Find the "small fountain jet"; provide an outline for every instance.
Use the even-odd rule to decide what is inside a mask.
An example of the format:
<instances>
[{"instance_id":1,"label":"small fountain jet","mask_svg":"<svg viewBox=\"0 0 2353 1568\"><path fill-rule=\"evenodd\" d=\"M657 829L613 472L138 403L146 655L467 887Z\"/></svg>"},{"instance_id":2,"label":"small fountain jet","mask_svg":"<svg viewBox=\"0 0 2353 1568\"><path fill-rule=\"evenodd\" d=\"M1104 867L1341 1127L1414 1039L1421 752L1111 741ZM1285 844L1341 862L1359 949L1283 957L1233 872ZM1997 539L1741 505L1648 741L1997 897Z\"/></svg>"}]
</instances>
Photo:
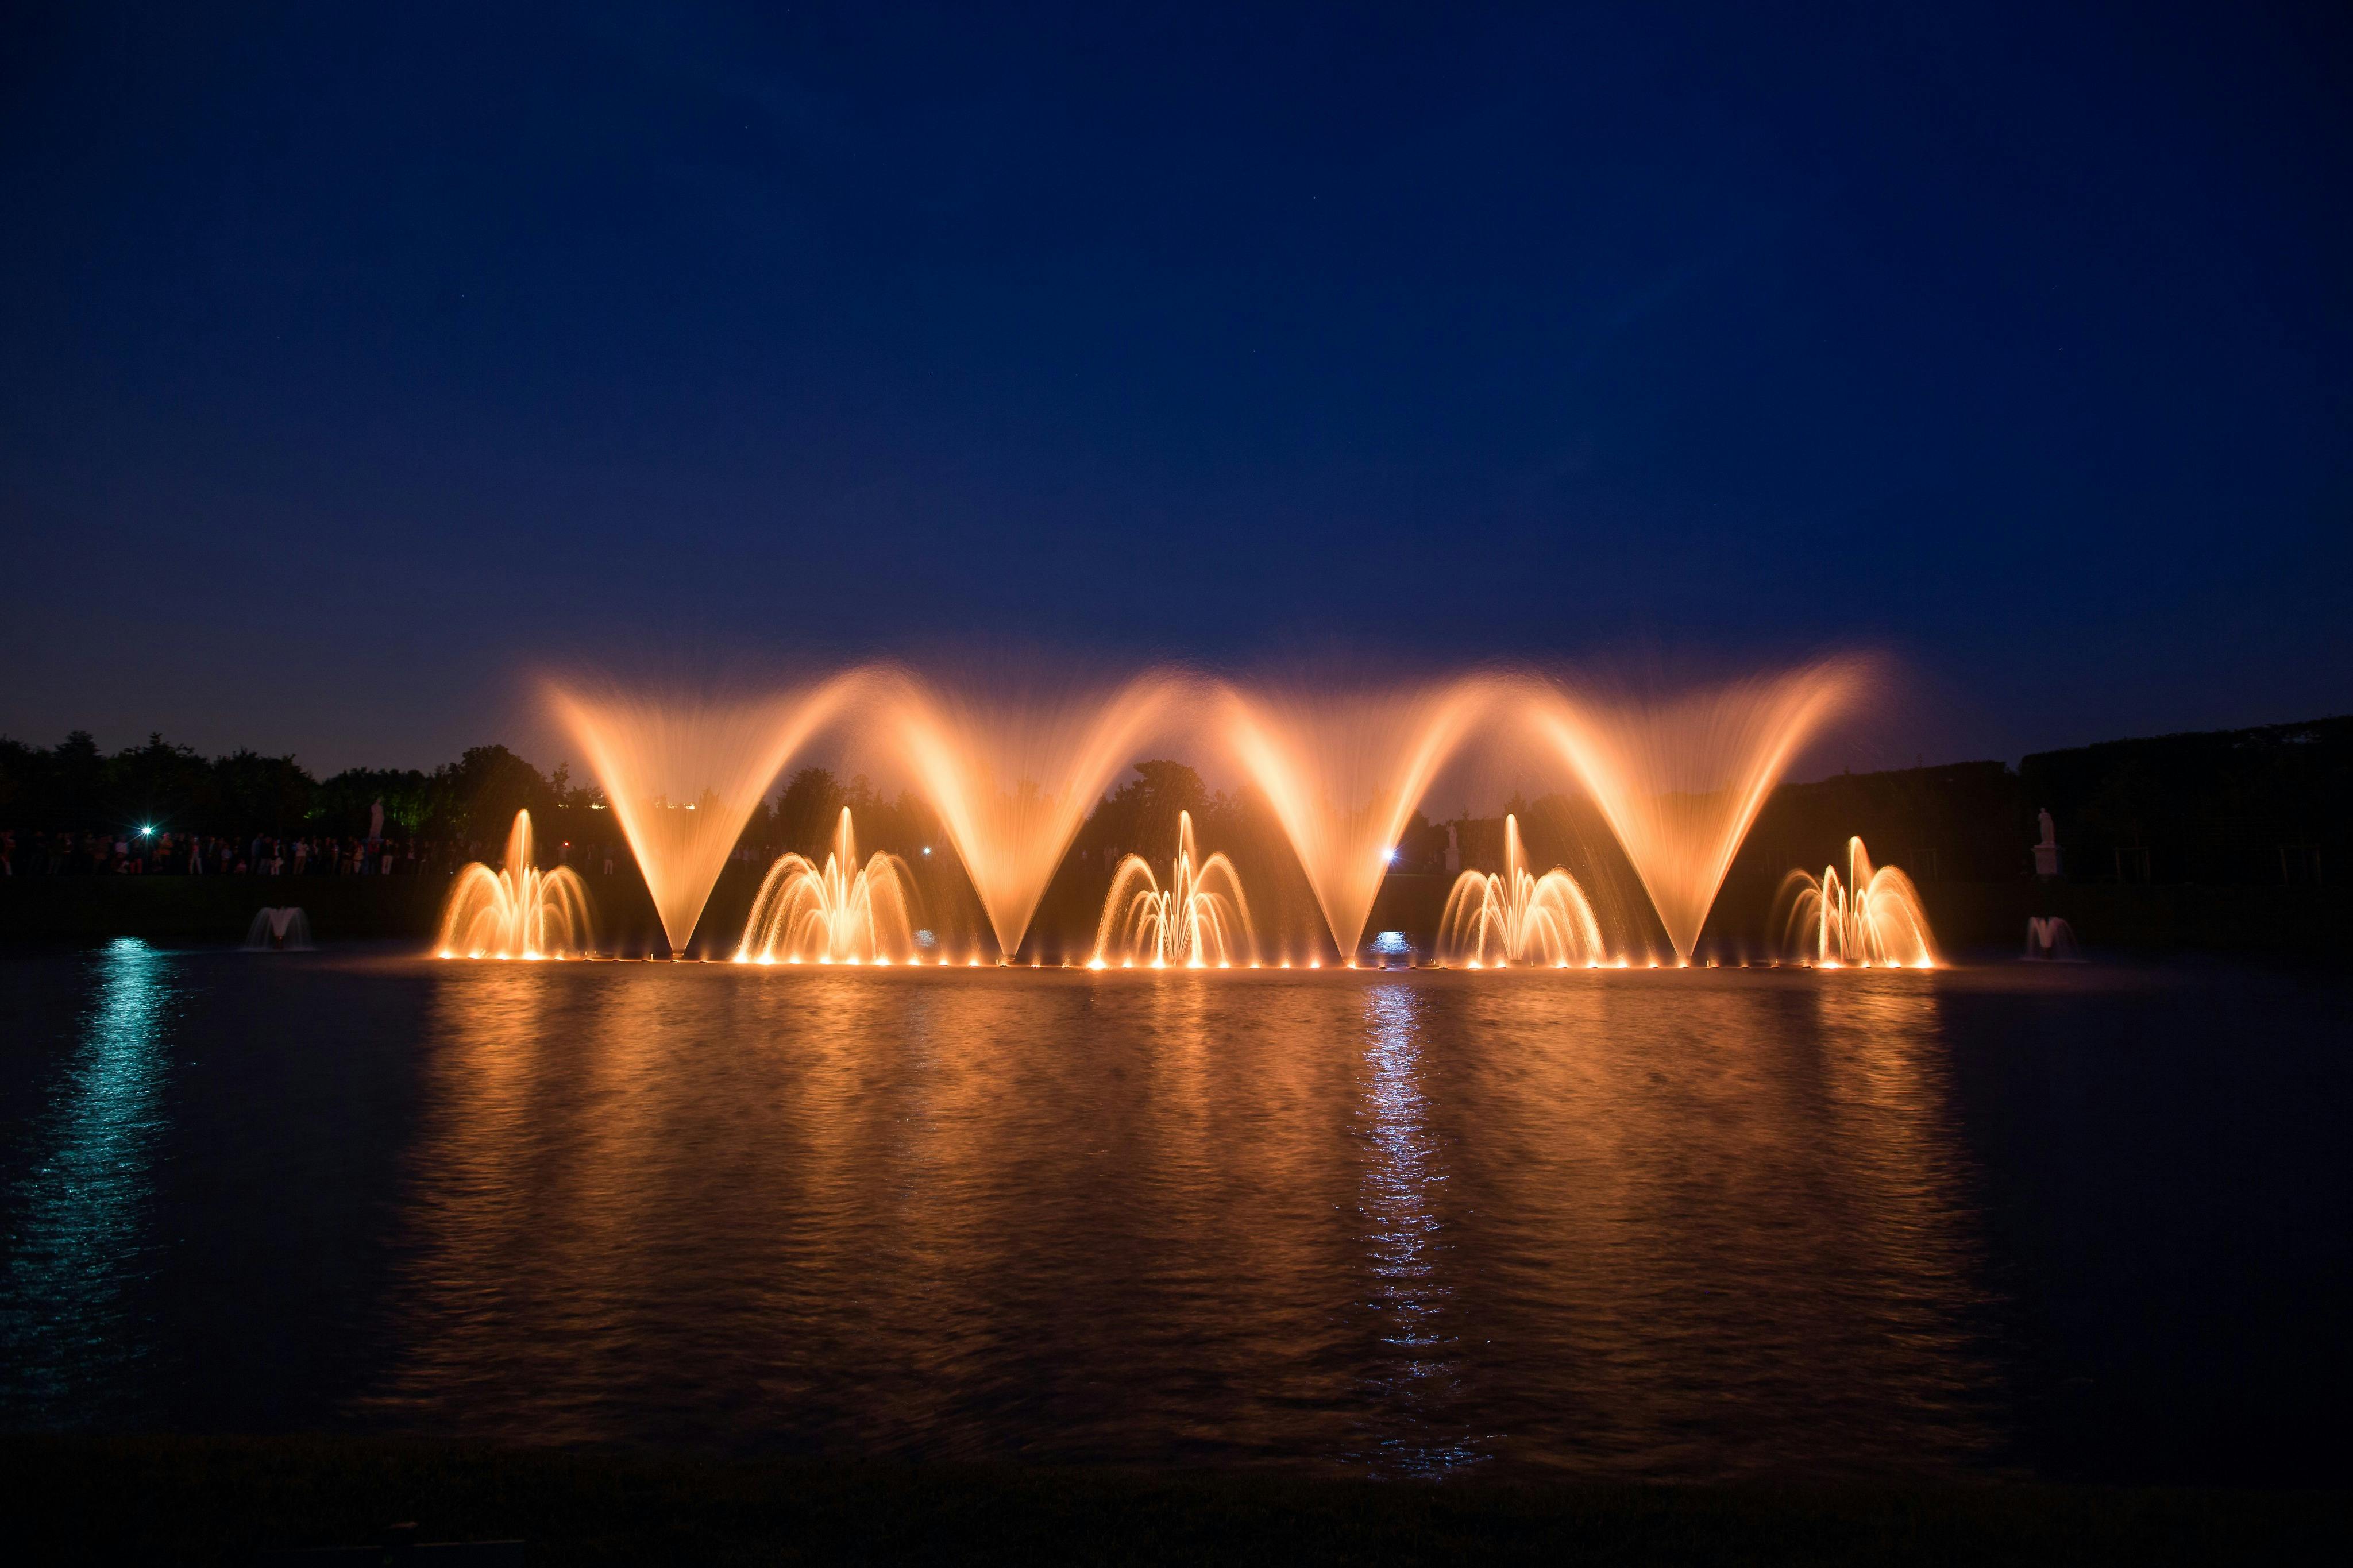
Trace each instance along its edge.
<instances>
[{"instance_id":1,"label":"small fountain jet","mask_svg":"<svg viewBox=\"0 0 2353 1568\"><path fill-rule=\"evenodd\" d=\"M909 869L899 857L880 851L860 867L850 809L840 810L831 850L821 868L798 853L786 853L773 864L757 895L735 962L768 964L776 962L888 965L916 961Z\"/></svg>"},{"instance_id":2,"label":"small fountain jet","mask_svg":"<svg viewBox=\"0 0 2353 1568\"><path fill-rule=\"evenodd\" d=\"M533 830L528 812L518 810L507 841L502 867L498 872L477 861L461 870L447 902L435 951L438 957L542 959L586 950L593 940L587 891L580 878L566 866L542 871L534 866Z\"/></svg>"},{"instance_id":3,"label":"small fountain jet","mask_svg":"<svg viewBox=\"0 0 2353 1568\"><path fill-rule=\"evenodd\" d=\"M1222 968L1256 962L1256 943L1247 903L1232 864L1221 852L1199 858L1189 812L1179 812L1177 849L1165 889L1144 858L1128 854L1117 868L1103 910L1090 967L1103 970L1115 959L1121 966Z\"/></svg>"},{"instance_id":4,"label":"small fountain jet","mask_svg":"<svg viewBox=\"0 0 2353 1568\"><path fill-rule=\"evenodd\" d=\"M1556 868L1537 878L1529 869L1515 816L1505 816L1505 864L1502 874L1462 871L1450 895L1441 918L1438 951L1442 961L1475 968L1528 963L1555 967L1598 966L1605 957L1598 922L1585 892L1565 870Z\"/></svg>"},{"instance_id":5,"label":"small fountain jet","mask_svg":"<svg viewBox=\"0 0 2353 1568\"><path fill-rule=\"evenodd\" d=\"M1787 907L1783 938L1796 956L1822 967L1936 967L1931 931L1916 889L1900 868L1873 866L1860 837L1848 840L1848 868L1843 879L1835 866L1825 867L1820 879L1794 870L1785 879L1776 907Z\"/></svg>"}]
</instances>

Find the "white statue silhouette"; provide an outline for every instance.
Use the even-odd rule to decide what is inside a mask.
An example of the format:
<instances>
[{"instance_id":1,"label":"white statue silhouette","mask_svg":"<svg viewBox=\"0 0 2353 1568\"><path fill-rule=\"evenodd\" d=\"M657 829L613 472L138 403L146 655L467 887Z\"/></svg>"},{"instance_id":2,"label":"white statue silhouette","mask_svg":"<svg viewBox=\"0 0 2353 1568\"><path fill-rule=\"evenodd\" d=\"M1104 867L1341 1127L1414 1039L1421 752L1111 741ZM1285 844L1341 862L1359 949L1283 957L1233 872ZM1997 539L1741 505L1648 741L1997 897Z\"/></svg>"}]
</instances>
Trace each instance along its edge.
<instances>
[{"instance_id":1,"label":"white statue silhouette","mask_svg":"<svg viewBox=\"0 0 2353 1568\"><path fill-rule=\"evenodd\" d=\"M2038 817L2041 836L2039 843L2034 847L2035 872L2038 877L2056 878L2060 873L2060 850L2056 838L2054 818L2045 806L2039 811Z\"/></svg>"}]
</instances>

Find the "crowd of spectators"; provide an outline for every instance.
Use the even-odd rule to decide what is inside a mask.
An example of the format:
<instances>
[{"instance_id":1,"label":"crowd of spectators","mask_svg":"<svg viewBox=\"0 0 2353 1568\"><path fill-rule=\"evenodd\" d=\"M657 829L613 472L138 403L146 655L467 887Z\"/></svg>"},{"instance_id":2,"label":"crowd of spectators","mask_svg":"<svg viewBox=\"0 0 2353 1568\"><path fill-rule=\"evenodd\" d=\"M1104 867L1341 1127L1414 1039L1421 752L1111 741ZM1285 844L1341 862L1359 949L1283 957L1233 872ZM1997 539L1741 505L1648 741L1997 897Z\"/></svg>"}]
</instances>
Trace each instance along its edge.
<instances>
[{"instance_id":1,"label":"crowd of spectators","mask_svg":"<svg viewBox=\"0 0 2353 1568\"><path fill-rule=\"evenodd\" d=\"M311 836L290 837L259 835L243 840L217 836L139 830L115 834L0 830L0 877L94 875L382 876L448 875L471 860L497 861L501 846L423 837ZM577 854L570 845L558 845L551 859L586 875L614 874L617 858L611 847L591 845Z\"/></svg>"}]
</instances>

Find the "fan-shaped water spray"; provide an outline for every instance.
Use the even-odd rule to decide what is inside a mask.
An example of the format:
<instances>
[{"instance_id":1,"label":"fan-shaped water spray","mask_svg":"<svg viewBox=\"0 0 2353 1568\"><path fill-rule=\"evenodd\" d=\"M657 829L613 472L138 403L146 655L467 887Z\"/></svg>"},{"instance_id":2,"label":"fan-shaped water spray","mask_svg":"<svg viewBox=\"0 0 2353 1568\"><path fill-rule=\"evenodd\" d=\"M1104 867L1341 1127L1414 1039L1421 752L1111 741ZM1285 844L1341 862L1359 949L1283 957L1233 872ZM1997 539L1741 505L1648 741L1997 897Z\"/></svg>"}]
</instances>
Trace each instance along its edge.
<instances>
[{"instance_id":1,"label":"fan-shaped water spray","mask_svg":"<svg viewBox=\"0 0 2353 1568\"><path fill-rule=\"evenodd\" d=\"M287 952L310 951L312 946L306 913L301 907L265 907L259 911L248 928L244 948L247 952Z\"/></svg>"},{"instance_id":2,"label":"fan-shaped water spray","mask_svg":"<svg viewBox=\"0 0 2353 1568\"><path fill-rule=\"evenodd\" d=\"M1255 961L1256 943L1246 899L1231 862L1220 852L1201 859L1197 851L1190 812L1178 812L1178 843L1168 884L1163 889L1145 858L1131 853L1119 865L1102 912L1090 966L1225 968Z\"/></svg>"},{"instance_id":3,"label":"fan-shaped water spray","mask_svg":"<svg viewBox=\"0 0 2353 1568\"><path fill-rule=\"evenodd\" d=\"M446 903L435 952L440 957L540 959L586 950L593 941L588 898L583 881L566 866L543 871L535 868L533 830L528 811L517 811L506 845L502 867L496 872L480 862L468 865L459 874Z\"/></svg>"},{"instance_id":4,"label":"fan-shaped water spray","mask_svg":"<svg viewBox=\"0 0 2353 1568\"><path fill-rule=\"evenodd\" d=\"M987 912L1003 957L1017 953L1039 901L1075 833L1114 774L1133 759L1136 744L1165 717L1184 689L1176 676L1149 671L1096 700L1082 693L1052 700L1013 700L969 691L949 694L909 677L900 678L887 703L887 735L944 826Z\"/></svg>"},{"instance_id":5,"label":"fan-shaped water spray","mask_svg":"<svg viewBox=\"0 0 2353 1568\"><path fill-rule=\"evenodd\" d=\"M831 850L821 868L798 853L786 853L773 864L755 899L736 963L800 962L889 964L913 962L915 952L909 872L899 857L879 851L860 867L850 809L840 810Z\"/></svg>"},{"instance_id":6,"label":"fan-shaped water spray","mask_svg":"<svg viewBox=\"0 0 2353 1568\"><path fill-rule=\"evenodd\" d=\"M2084 962L2083 954L2069 921L2059 917L2029 917L2023 957L2027 961L2073 963Z\"/></svg>"},{"instance_id":7,"label":"fan-shaped water spray","mask_svg":"<svg viewBox=\"0 0 2353 1568\"><path fill-rule=\"evenodd\" d=\"M1342 958L1352 959L1403 826L1447 764L1474 738L1482 751L1535 742L1582 785L1628 858L1679 957L1690 956L1729 865L1762 803L1795 753L1862 686L1862 666L1841 660L1656 704L1611 700L1497 673L1402 690L1198 688L1181 675L1152 671L1120 687L1040 696L1033 689L941 689L903 672L852 671L792 696L729 705L550 693L566 726L583 747L643 868L670 947L685 942L761 789L855 689L871 696L850 736L902 769L959 855L1006 958L1014 955L1071 840L1113 775L1174 718L1206 719L1208 733L1254 784L1287 838ZM1511 921L1520 885L1506 873L1487 893L1459 889L1458 914L1482 952Z\"/></svg>"},{"instance_id":8,"label":"fan-shaped water spray","mask_svg":"<svg viewBox=\"0 0 2353 1568\"><path fill-rule=\"evenodd\" d=\"M735 702L616 693L590 697L552 687L549 700L597 778L646 879L670 951L682 951L754 806L788 758L835 713L864 676L855 669L791 695Z\"/></svg>"},{"instance_id":9,"label":"fan-shaped water spray","mask_svg":"<svg viewBox=\"0 0 2353 1568\"><path fill-rule=\"evenodd\" d=\"M1860 837L1849 838L1845 876L1835 866L1826 867L1820 879L1797 870L1787 877L1776 907L1787 910L1780 926L1789 953L1825 967L1936 967L1932 936L1916 889L1896 866L1873 867Z\"/></svg>"},{"instance_id":10,"label":"fan-shaped water spray","mask_svg":"<svg viewBox=\"0 0 2353 1568\"><path fill-rule=\"evenodd\" d=\"M1679 958L1689 960L1725 876L1755 817L1794 754L1820 727L1861 693L1864 671L1853 661L1824 662L1782 677L1738 682L1660 705L1637 704L1542 689L1528 693L1532 721L1599 805L1648 892Z\"/></svg>"},{"instance_id":11,"label":"fan-shaped water spray","mask_svg":"<svg viewBox=\"0 0 2353 1568\"><path fill-rule=\"evenodd\" d=\"M1490 705L1496 688L1493 681L1474 676L1448 685L1401 693L1246 695L1229 689L1222 707L1224 738L1277 816L1309 880L1342 959L1352 961L1398 835L1433 779Z\"/></svg>"},{"instance_id":12,"label":"fan-shaped water spray","mask_svg":"<svg viewBox=\"0 0 2353 1568\"><path fill-rule=\"evenodd\" d=\"M1441 961L1475 968L1522 963L1562 967L1599 965L1605 953L1598 921L1583 890L1565 870L1556 868L1538 877L1530 872L1515 815L1505 815L1504 868L1499 873L1461 872L1450 894L1440 925L1438 954Z\"/></svg>"}]
</instances>

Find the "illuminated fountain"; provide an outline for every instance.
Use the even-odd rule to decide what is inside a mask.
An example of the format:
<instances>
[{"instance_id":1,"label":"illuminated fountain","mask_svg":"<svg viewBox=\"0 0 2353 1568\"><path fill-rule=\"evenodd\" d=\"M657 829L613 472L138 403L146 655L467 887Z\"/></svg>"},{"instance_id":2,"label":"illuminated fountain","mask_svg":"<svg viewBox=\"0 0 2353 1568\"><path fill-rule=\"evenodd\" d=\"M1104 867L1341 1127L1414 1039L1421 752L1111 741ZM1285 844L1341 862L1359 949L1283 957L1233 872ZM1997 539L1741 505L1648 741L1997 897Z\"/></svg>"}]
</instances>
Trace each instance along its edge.
<instances>
[{"instance_id":1,"label":"illuminated fountain","mask_svg":"<svg viewBox=\"0 0 2353 1568\"><path fill-rule=\"evenodd\" d=\"M1438 773L1491 704L1495 683L1477 677L1399 695L1307 693L1249 696L1229 689L1225 695L1222 726L1226 742L1272 807L1305 873L1341 957L1351 963L1399 834Z\"/></svg>"},{"instance_id":2,"label":"illuminated fountain","mask_svg":"<svg viewBox=\"0 0 2353 1568\"><path fill-rule=\"evenodd\" d=\"M854 669L793 694L751 700L723 702L608 692L594 697L551 687L548 698L593 770L644 875L671 952L682 951L751 812L787 759L837 711L865 674Z\"/></svg>"},{"instance_id":3,"label":"illuminated fountain","mask_svg":"<svg viewBox=\"0 0 2353 1568\"><path fill-rule=\"evenodd\" d=\"M1341 959L1353 962L1404 825L1456 759L1533 745L1550 769L1565 765L1624 852L1679 959L1689 960L1728 868L1766 798L1798 752L1864 689L1866 666L1841 659L1654 703L1494 672L1409 688L1204 687L1179 674L1152 670L1120 686L1035 690L939 686L901 670L853 670L786 696L720 703L550 691L563 723L583 749L645 874L670 950L686 943L751 810L788 758L859 700L848 743L869 750L934 812L985 910L1004 960L1015 956L1072 838L1117 772L1181 718L1245 774L1286 836ZM1583 963L1599 959L1591 899L1563 871L1536 878L1523 865L1515 820L1508 865L1495 878L1459 882L1449 900L1445 954L1467 962ZM1190 963L1196 943L1179 933L1191 896L1124 867L1096 947L1103 961ZM762 889L763 916L804 923L829 873L806 859ZM742 950L749 958L834 951L790 930L746 932ZM835 857L843 891L870 871L844 849ZM1163 930L1136 904L1170 897ZM1189 846L1180 846L1177 881L1185 881ZM895 889L905 892L904 867L892 866Z\"/></svg>"},{"instance_id":4,"label":"illuminated fountain","mask_svg":"<svg viewBox=\"0 0 2353 1568\"><path fill-rule=\"evenodd\" d=\"M894 963L913 962L915 946L907 868L898 857L879 851L860 868L849 808L840 810L831 850L821 868L798 853L786 853L775 862L757 894L735 961L741 963Z\"/></svg>"},{"instance_id":5,"label":"illuminated fountain","mask_svg":"<svg viewBox=\"0 0 2353 1568\"><path fill-rule=\"evenodd\" d=\"M311 951L312 944L305 910L299 907L265 907L259 910L248 929L244 947L247 952Z\"/></svg>"},{"instance_id":6,"label":"illuminated fountain","mask_svg":"<svg viewBox=\"0 0 2353 1568\"><path fill-rule=\"evenodd\" d=\"M1647 891L1679 959L1688 962L1720 886L1757 813L1796 752L1827 722L1860 696L1867 671L1854 661L1833 659L1780 677L1737 682L1661 705L1608 700L1546 688L1531 693L1532 721L1600 808Z\"/></svg>"},{"instance_id":7,"label":"illuminated fountain","mask_svg":"<svg viewBox=\"0 0 2353 1568\"><path fill-rule=\"evenodd\" d=\"M885 706L887 737L940 817L980 899L1005 960L1018 952L1035 910L1071 839L1114 775L1134 759L1136 746L1165 717L1184 689L1177 677L1149 671L1096 700L1082 692L1047 701L1008 701L941 691L910 676L899 677Z\"/></svg>"},{"instance_id":8,"label":"illuminated fountain","mask_svg":"<svg viewBox=\"0 0 2353 1568\"><path fill-rule=\"evenodd\" d=\"M497 872L479 862L468 865L459 874L445 906L435 952L440 957L542 959L586 950L593 939L586 889L568 866L541 871L534 864L533 830L528 811L517 811L507 842L502 867Z\"/></svg>"},{"instance_id":9,"label":"illuminated fountain","mask_svg":"<svg viewBox=\"0 0 2353 1568\"><path fill-rule=\"evenodd\" d=\"M1115 961L1122 966L1225 968L1255 961L1256 942L1246 900L1231 862L1222 853L1198 858L1189 812L1179 811L1177 848L1168 884L1164 889L1143 857L1130 854L1119 865L1103 910L1090 966L1101 970Z\"/></svg>"},{"instance_id":10,"label":"illuminated fountain","mask_svg":"<svg viewBox=\"0 0 2353 1568\"><path fill-rule=\"evenodd\" d=\"M1826 867L1819 879L1801 871L1789 872L1775 907L1788 909L1781 926L1791 954L1823 967L1936 967L1930 928L1915 888L1901 869L1892 865L1873 868L1861 837L1851 837L1847 847L1848 868L1842 878L1835 866Z\"/></svg>"},{"instance_id":11,"label":"illuminated fountain","mask_svg":"<svg viewBox=\"0 0 2353 1568\"><path fill-rule=\"evenodd\" d=\"M1464 963L1472 968L1525 963L1555 967L1598 966L1605 957L1599 924L1586 894L1565 870L1556 868L1538 877L1530 873L1515 815L1505 816L1504 869L1499 874L1462 871L1450 895L1440 922L1437 952L1442 962Z\"/></svg>"},{"instance_id":12,"label":"illuminated fountain","mask_svg":"<svg viewBox=\"0 0 2353 1568\"><path fill-rule=\"evenodd\" d=\"M2068 921L2059 917L2032 917L2029 920L2023 958L2030 962L2078 963L2085 961Z\"/></svg>"}]
</instances>

